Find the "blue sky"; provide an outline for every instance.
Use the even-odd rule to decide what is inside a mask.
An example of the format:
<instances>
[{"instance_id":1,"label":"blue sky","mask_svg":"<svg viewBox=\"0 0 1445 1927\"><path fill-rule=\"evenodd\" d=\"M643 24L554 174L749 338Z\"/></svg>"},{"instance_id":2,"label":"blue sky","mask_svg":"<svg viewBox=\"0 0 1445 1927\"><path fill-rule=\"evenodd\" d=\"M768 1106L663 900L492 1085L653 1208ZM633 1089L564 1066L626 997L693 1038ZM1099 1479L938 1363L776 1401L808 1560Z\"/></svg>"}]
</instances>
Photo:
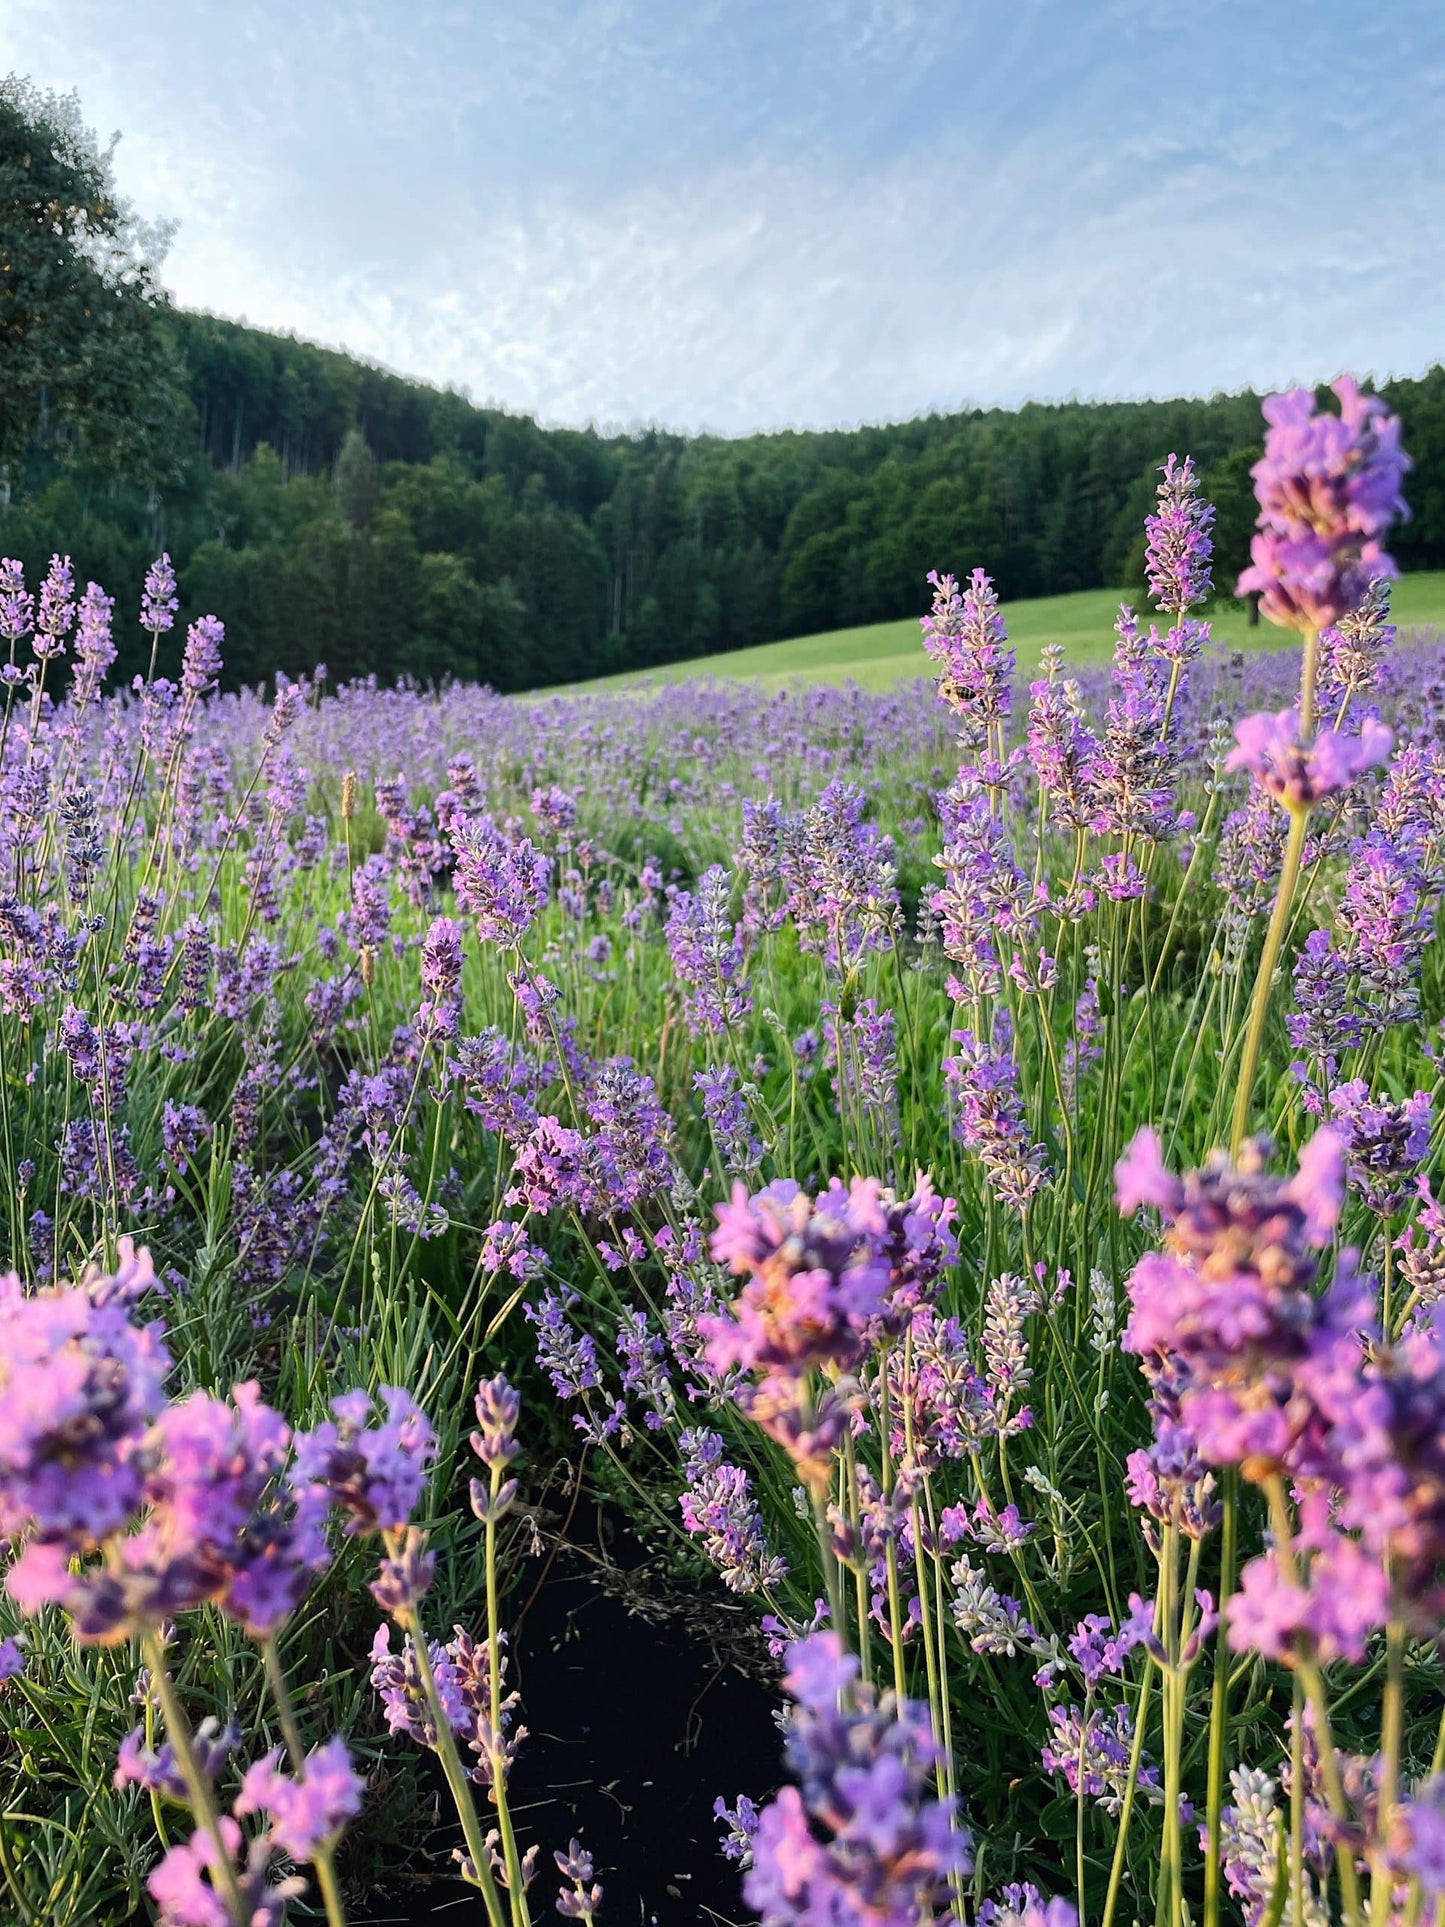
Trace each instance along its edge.
<instances>
[{"instance_id":1,"label":"blue sky","mask_svg":"<svg viewBox=\"0 0 1445 1927\"><path fill-rule=\"evenodd\" d=\"M0 64L80 99L102 137L119 128L118 181L143 214L180 220L165 275L180 301L324 341L553 422L745 430L891 419L970 403L1174 393L1418 370L1445 356L1445 11L1431 0L1050 0L552 0L0 0Z\"/></svg>"}]
</instances>

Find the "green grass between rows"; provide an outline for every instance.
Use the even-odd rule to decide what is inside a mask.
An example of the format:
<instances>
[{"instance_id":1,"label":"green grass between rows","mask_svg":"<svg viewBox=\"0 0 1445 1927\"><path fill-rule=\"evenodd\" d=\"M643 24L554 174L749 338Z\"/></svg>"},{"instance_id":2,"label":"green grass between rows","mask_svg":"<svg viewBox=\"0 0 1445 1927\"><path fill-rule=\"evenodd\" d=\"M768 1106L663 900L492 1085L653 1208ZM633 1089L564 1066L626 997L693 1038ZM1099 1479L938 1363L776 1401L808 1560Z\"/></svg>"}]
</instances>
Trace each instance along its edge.
<instances>
[{"instance_id":1,"label":"green grass between rows","mask_svg":"<svg viewBox=\"0 0 1445 1927\"><path fill-rule=\"evenodd\" d=\"M714 677L754 680L772 688L797 683L840 683L850 680L872 690L927 673L917 617L795 638L747 649L695 658L643 672L631 671L578 685L592 690ZM1119 602L1130 592L1111 588L1005 603L1004 614L1022 674L1032 674L1045 644L1061 643L1071 666L1081 668L1108 660L1114 646L1113 625ZM1394 617L1401 627L1445 626L1445 570L1406 575L1394 586ZM1216 637L1234 647L1251 648L1278 646L1290 640L1287 633L1267 623L1251 628L1241 607L1226 602L1211 612Z\"/></svg>"}]
</instances>

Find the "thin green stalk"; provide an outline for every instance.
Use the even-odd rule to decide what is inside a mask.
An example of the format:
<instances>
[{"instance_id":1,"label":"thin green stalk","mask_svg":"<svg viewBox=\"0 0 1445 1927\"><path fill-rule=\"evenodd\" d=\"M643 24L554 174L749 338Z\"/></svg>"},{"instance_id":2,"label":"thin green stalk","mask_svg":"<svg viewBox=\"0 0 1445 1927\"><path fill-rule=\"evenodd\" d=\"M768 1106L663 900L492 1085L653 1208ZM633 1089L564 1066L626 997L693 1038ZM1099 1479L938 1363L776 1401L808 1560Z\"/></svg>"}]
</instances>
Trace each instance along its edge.
<instances>
[{"instance_id":1,"label":"thin green stalk","mask_svg":"<svg viewBox=\"0 0 1445 1927\"><path fill-rule=\"evenodd\" d=\"M1302 1684L1297 1674L1292 1681L1293 1714L1291 1744L1290 1834L1290 1888L1292 1899L1292 1921L1297 1926L1304 1921L1304 1880L1305 1710Z\"/></svg>"},{"instance_id":2,"label":"thin green stalk","mask_svg":"<svg viewBox=\"0 0 1445 1927\"><path fill-rule=\"evenodd\" d=\"M1229 1660L1225 1624L1226 1606L1234 1588L1237 1546L1238 1473L1233 1466L1224 1472L1221 1499L1221 1564L1211 1700L1207 1778L1205 1892L1204 1927L1218 1927L1221 1898L1221 1823L1229 1715Z\"/></svg>"},{"instance_id":3,"label":"thin green stalk","mask_svg":"<svg viewBox=\"0 0 1445 1927\"><path fill-rule=\"evenodd\" d=\"M1251 1096L1270 999L1270 987L1288 920L1300 869L1309 814L1308 806L1296 806L1290 810L1290 823L1279 886L1256 977L1250 1019L1239 1069L1230 1142L1230 1158L1237 1160L1246 1133Z\"/></svg>"},{"instance_id":4,"label":"thin green stalk","mask_svg":"<svg viewBox=\"0 0 1445 1927\"><path fill-rule=\"evenodd\" d=\"M261 1649L269 1687L280 1720L289 1758L298 1780L304 1783L306 1776L306 1758L304 1748L274 1636L263 1640ZM345 1912L336 1876L332 1844L328 1841L317 1846L312 1859L329 1927L345 1927Z\"/></svg>"},{"instance_id":5,"label":"thin green stalk","mask_svg":"<svg viewBox=\"0 0 1445 1927\"><path fill-rule=\"evenodd\" d=\"M1101 1927L1111 1927L1120 1889L1144 1740L1148 1708L1153 1682L1152 1663L1146 1670L1141 1682L1135 1716L1128 1771L1120 1813Z\"/></svg>"},{"instance_id":6,"label":"thin green stalk","mask_svg":"<svg viewBox=\"0 0 1445 1927\"><path fill-rule=\"evenodd\" d=\"M1404 1682L1405 1629L1398 1617L1390 1619L1386 1631L1386 1682L1381 1701L1380 1759L1377 1837L1371 1856L1370 1927L1384 1927L1390 1916L1394 1882L1383 1842L1387 1839L1400 1785L1400 1761L1404 1722Z\"/></svg>"},{"instance_id":7,"label":"thin green stalk","mask_svg":"<svg viewBox=\"0 0 1445 1927\"><path fill-rule=\"evenodd\" d=\"M1349 1812L1334 1743L1327 1691L1318 1663L1311 1657L1301 1654L1295 1660L1314 1717L1321 1770L1329 1811L1342 1828L1348 1828ZM1287 1499L1281 1474L1275 1473L1265 1483L1277 1556L1288 1583L1300 1585ZM1346 1927L1361 1927L1361 1902L1358 1879L1352 1853L1344 1849L1335 1856Z\"/></svg>"},{"instance_id":8,"label":"thin green stalk","mask_svg":"<svg viewBox=\"0 0 1445 1927\"><path fill-rule=\"evenodd\" d=\"M1180 1636L1179 1615L1178 1526L1172 1521L1166 1526L1161 1561L1161 1594L1162 1636L1168 1661L1163 1678L1164 1811L1159 1915L1173 1927L1183 1927L1182 1849L1179 1807L1181 1790L1182 1730L1184 1709L1183 1676L1179 1669Z\"/></svg>"},{"instance_id":9,"label":"thin green stalk","mask_svg":"<svg viewBox=\"0 0 1445 1927\"><path fill-rule=\"evenodd\" d=\"M235 1927L249 1927L251 1913L240 1888L232 1854L221 1832L219 1815L210 1786L196 1759L191 1728L169 1674L164 1646L157 1631L149 1629L141 1635L142 1652L159 1699L171 1748L197 1822L208 1833L214 1849L213 1880Z\"/></svg>"},{"instance_id":10,"label":"thin green stalk","mask_svg":"<svg viewBox=\"0 0 1445 1927\"><path fill-rule=\"evenodd\" d=\"M436 1733L436 1747L459 1818L476 1884L480 1887L491 1927L508 1927L491 1866L489 1854L472 1797L470 1784L441 1701L429 1656L425 1634L414 1611L406 1613L402 1628L411 1634L418 1672Z\"/></svg>"},{"instance_id":11,"label":"thin green stalk","mask_svg":"<svg viewBox=\"0 0 1445 1927\"><path fill-rule=\"evenodd\" d=\"M1310 628L1304 632L1302 663L1300 708L1301 721L1300 730L1301 738L1308 738L1313 731L1315 719L1319 632L1319 628Z\"/></svg>"},{"instance_id":12,"label":"thin green stalk","mask_svg":"<svg viewBox=\"0 0 1445 1927\"><path fill-rule=\"evenodd\" d=\"M506 1762L503 1742L499 1604L496 1547L496 1525L499 1495L505 1468L499 1460L490 1467L490 1504L485 1525L485 1557L491 1749L492 1796L497 1810L507 1874L507 1888L513 1927L530 1927L521 1863L506 1790Z\"/></svg>"}]
</instances>

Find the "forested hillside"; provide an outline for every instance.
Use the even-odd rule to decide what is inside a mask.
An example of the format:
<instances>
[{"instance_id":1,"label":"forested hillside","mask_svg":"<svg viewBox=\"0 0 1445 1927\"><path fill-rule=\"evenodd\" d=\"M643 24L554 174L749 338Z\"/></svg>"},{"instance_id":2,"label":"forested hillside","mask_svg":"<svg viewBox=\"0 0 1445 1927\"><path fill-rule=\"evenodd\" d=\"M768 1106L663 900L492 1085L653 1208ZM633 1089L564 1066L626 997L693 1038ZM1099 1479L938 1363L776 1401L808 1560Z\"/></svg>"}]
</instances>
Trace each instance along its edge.
<instances>
[{"instance_id":1,"label":"forested hillside","mask_svg":"<svg viewBox=\"0 0 1445 1927\"><path fill-rule=\"evenodd\" d=\"M228 672L238 681L326 661L333 677L456 674L512 690L907 614L921 607L928 568L988 566L1007 597L1045 594L1137 580L1139 531L1155 466L1170 449L1192 451L1220 508L1221 583L1242 560L1252 515L1247 476L1260 433L1257 397L973 410L886 426L723 439L646 430L625 434L554 428L412 382L331 351L209 317L166 310L159 319L176 347L175 450L165 471L125 480L43 426L12 470L11 500L0 519L0 547L36 568L54 548L72 553L78 572L111 584L135 583L154 549L166 545L179 565L185 607L214 609L228 624ZM1387 387L1417 464L1409 489L1415 516L1394 545L1403 567L1445 566L1445 368Z\"/></svg>"}]
</instances>

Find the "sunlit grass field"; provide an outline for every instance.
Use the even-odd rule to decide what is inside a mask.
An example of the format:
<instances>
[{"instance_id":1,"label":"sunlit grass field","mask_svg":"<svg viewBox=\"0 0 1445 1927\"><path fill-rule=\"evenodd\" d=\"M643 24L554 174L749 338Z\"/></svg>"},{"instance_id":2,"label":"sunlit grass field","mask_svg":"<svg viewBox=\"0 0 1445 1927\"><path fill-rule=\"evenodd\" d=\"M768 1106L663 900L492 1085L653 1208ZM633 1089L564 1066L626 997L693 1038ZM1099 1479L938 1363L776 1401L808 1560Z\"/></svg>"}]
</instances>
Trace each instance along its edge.
<instances>
[{"instance_id":1,"label":"sunlit grass field","mask_svg":"<svg viewBox=\"0 0 1445 1927\"><path fill-rule=\"evenodd\" d=\"M840 683L851 680L868 689L880 689L926 672L916 617L799 637L749 649L690 659L645 672L630 671L580 686L602 689L656 681L675 681L711 677L744 678L774 687L795 683ZM1108 661L1113 645L1112 627L1120 600L1131 594L1120 589L1103 589L1005 603L1004 614L1023 676L1032 674L1045 645L1061 643L1071 666L1080 668ZM1394 586L1394 618L1401 627L1445 626L1445 570L1406 575ZM1224 602L1211 612L1216 638L1239 648L1268 648L1288 640L1281 631L1264 621L1252 628L1242 607Z\"/></svg>"}]
</instances>

